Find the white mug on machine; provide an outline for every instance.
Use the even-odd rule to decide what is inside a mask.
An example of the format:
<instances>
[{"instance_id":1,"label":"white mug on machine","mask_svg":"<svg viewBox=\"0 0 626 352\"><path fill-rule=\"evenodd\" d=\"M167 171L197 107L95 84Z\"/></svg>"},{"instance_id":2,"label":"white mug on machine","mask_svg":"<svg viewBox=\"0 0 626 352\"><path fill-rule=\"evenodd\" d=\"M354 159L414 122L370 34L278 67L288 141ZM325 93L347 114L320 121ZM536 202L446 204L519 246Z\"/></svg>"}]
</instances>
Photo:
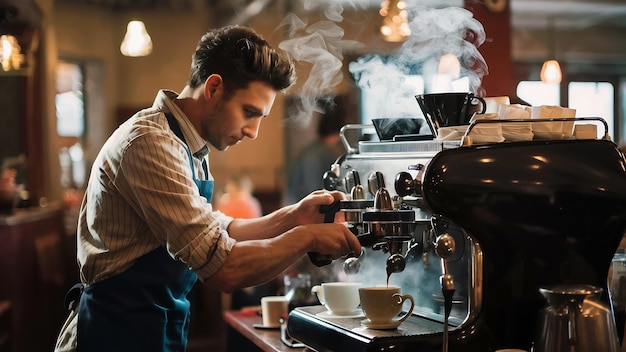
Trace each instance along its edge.
<instances>
[{"instance_id":1,"label":"white mug on machine","mask_svg":"<svg viewBox=\"0 0 626 352\"><path fill-rule=\"evenodd\" d=\"M349 315L354 314L360 304L358 290L361 285L360 283L342 282L330 282L314 286L311 290L311 292L317 295L319 301L323 305L334 315Z\"/></svg>"}]
</instances>

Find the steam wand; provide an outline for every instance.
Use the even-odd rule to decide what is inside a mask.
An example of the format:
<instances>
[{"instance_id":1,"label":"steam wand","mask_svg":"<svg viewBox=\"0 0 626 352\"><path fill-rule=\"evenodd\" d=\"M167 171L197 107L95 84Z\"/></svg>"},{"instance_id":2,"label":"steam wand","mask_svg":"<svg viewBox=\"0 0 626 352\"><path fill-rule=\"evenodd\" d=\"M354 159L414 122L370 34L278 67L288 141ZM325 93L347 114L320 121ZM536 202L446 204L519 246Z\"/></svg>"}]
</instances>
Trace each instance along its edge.
<instances>
[{"instance_id":1,"label":"steam wand","mask_svg":"<svg viewBox=\"0 0 626 352\"><path fill-rule=\"evenodd\" d=\"M442 289L442 294L444 298L444 313L443 352L448 352L448 322L452 307L452 300L455 290L454 280L448 269L447 258L453 254L455 250L455 242L453 237L446 233L437 237L435 243L435 252L441 259L442 271L443 273L440 277L440 281Z\"/></svg>"}]
</instances>

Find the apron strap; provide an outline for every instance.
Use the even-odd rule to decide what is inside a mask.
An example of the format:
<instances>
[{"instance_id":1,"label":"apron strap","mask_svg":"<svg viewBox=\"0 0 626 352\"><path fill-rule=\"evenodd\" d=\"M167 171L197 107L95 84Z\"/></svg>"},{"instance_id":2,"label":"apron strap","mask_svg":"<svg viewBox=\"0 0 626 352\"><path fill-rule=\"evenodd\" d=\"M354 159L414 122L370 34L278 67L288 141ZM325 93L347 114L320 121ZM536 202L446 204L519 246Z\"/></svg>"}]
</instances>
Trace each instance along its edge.
<instances>
[{"instance_id":1,"label":"apron strap","mask_svg":"<svg viewBox=\"0 0 626 352\"><path fill-rule=\"evenodd\" d=\"M84 289L84 285L81 283L76 283L69 289L65 296L64 302L66 308L70 311L74 311L77 307L80 301L80 299Z\"/></svg>"}]
</instances>

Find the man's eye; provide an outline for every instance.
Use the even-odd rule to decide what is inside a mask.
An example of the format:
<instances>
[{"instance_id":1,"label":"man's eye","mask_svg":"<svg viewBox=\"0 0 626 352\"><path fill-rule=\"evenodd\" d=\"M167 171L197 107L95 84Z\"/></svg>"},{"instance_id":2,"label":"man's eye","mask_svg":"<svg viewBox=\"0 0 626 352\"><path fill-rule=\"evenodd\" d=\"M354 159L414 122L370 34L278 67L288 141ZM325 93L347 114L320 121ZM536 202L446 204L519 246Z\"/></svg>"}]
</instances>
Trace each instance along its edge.
<instances>
[{"instance_id":1,"label":"man's eye","mask_svg":"<svg viewBox=\"0 0 626 352\"><path fill-rule=\"evenodd\" d=\"M244 110L246 118L253 118L259 115L258 114L256 111L248 109L246 109Z\"/></svg>"}]
</instances>

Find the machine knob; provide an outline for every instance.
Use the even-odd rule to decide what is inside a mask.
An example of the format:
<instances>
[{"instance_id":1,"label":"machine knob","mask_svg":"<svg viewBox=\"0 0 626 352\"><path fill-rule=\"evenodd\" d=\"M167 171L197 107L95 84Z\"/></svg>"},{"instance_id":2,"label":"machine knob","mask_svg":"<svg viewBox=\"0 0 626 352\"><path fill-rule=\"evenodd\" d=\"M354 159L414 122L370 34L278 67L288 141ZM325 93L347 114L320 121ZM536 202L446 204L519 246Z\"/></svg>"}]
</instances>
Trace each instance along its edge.
<instances>
[{"instance_id":1,"label":"machine knob","mask_svg":"<svg viewBox=\"0 0 626 352\"><path fill-rule=\"evenodd\" d=\"M381 172L377 171L369 175L368 180L368 189L371 195L375 196L379 189L385 187L383 174Z\"/></svg>"},{"instance_id":2,"label":"machine knob","mask_svg":"<svg viewBox=\"0 0 626 352\"><path fill-rule=\"evenodd\" d=\"M440 258L444 260L454 254L455 250L455 242L454 238L450 235L446 233L438 237L437 238L435 244L435 252Z\"/></svg>"},{"instance_id":3,"label":"machine knob","mask_svg":"<svg viewBox=\"0 0 626 352\"><path fill-rule=\"evenodd\" d=\"M374 209L379 210L393 210L393 203L391 197L389 193L385 187L384 177L381 172L377 171L369 176L368 181L368 185L370 193L374 196Z\"/></svg>"},{"instance_id":4,"label":"machine knob","mask_svg":"<svg viewBox=\"0 0 626 352\"><path fill-rule=\"evenodd\" d=\"M356 274L359 272L361 265L359 258L359 257L363 256L364 252L363 248L361 252L357 257L354 253L349 254L347 258L345 260L343 264L344 273L347 275L351 275Z\"/></svg>"},{"instance_id":5,"label":"machine knob","mask_svg":"<svg viewBox=\"0 0 626 352\"><path fill-rule=\"evenodd\" d=\"M363 187L361 184L360 178L358 173L356 170L352 170L352 176L354 181L354 185L352 188L350 192L352 200L360 200L365 199L365 192Z\"/></svg>"},{"instance_id":6,"label":"machine knob","mask_svg":"<svg viewBox=\"0 0 626 352\"><path fill-rule=\"evenodd\" d=\"M397 174L394 182L394 186L396 191L399 196L403 197L411 195L415 192L415 182L412 177L410 173L404 171Z\"/></svg>"},{"instance_id":7,"label":"machine knob","mask_svg":"<svg viewBox=\"0 0 626 352\"><path fill-rule=\"evenodd\" d=\"M350 275L356 274L359 272L361 264L360 263L359 259L355 257L350 257L345 260L343 264L343 269L345 274Z\"/></svg>"},{"instance_id":8,"label":"machine knob","mask_svg":"<svg viewBox=\"0 0 626 352\"><path fill-rule=\"evenodd\" d=\"M339 180L338 175L331 171L326 171L323 175L323 180L324 188L327 190L332 191L337 190L337 186Z\"/></svg>"},{"instance_id":9,"label":"machine knob","mask_svg":"<svg viewBox=\"0 0 626 352\"><path fill-rule=\"evenodd\" d=\"M384 188L380 188L376 193L376 195L374 201L374 209L379 210L393 210L393 203L391 199L391 197L388 191Z\"/></svg>"}]
</instances>

